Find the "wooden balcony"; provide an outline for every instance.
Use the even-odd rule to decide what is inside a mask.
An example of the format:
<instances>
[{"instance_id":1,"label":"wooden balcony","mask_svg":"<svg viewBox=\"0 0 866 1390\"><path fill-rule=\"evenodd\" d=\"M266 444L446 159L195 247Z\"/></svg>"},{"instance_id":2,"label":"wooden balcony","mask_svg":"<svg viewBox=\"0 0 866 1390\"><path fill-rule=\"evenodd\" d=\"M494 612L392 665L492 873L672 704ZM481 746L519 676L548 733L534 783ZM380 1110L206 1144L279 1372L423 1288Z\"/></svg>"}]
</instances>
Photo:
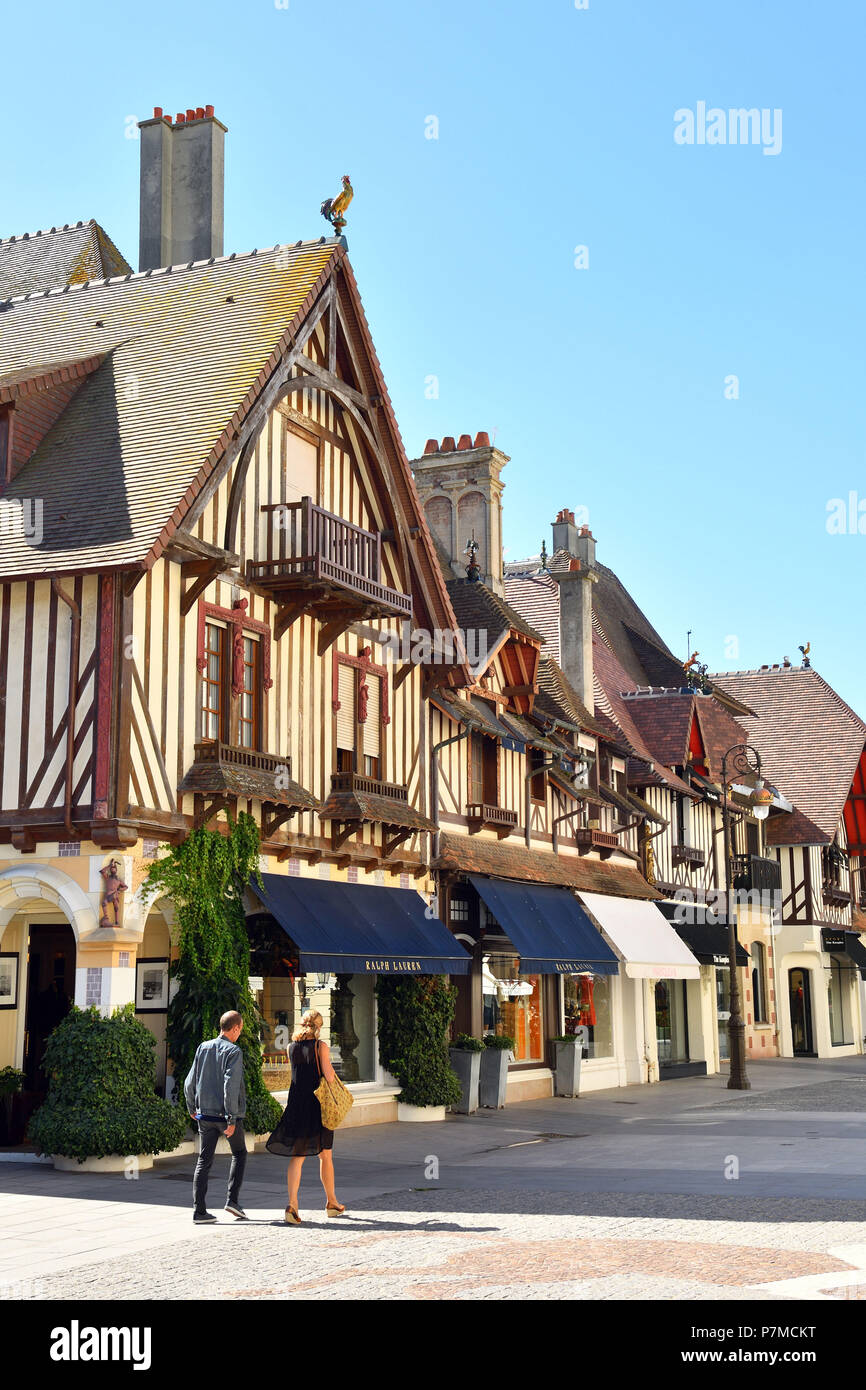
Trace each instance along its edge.
<instances>
[{"instance_id":1,"label":"wooden balcony","mask_svg":"<svg viewBox=\"0 0 866 1390\"><path fill-rule=\"evenodd\" d=\"M619 841L616 834L591 827L579 827L574 834L580 854L584 854L594 849L599 851L602 858L608 858L613 850L619 848Z\"/></svg>"},{"instance_id":2,"label":"wooden balcony","mask_svg":"<svg viewBox=\"0 0 866 1390\"><path fill-rule=\"evenodd\" d=\"M731 871L730 878L732 886L736 889L766 893L781 892L781 867L778 861L761 856L744 854L731 856Z\"/></svg>"},{"instance_id":3,"label":"wooden balcony","mask_svg":"<svg viewBox=\"0 0 866 1390\"><path fill-rule=\"evenodd\" d=\"M408 804L408 792L407 787L389 783L354 772L338 772L331 775L331 792L383 797Z\"/></svg>"},{"instance_id":4,"label":"wooden balcony","mask_svg":"<svg viewBox=\"0 0 866 1390\"><path fill-rule=\"evenodd\" d=\"M194 823L196 827L206 824L223 810L235 806L238 798L256 800L261 803L261 831L263 840L268 838L297 811L318 809L317 799L292 780L290 758L214 740L194 744L194 760L178 788L180 794L192 793L195 797Z\"/></svg>"},{"instance_id":5,"label":"wooden balcony","mask_svg":"<svg viewBox=\"0 0 866 1390\"><path fill-rule=\"evenodd\" d=\"M510 834L517 828L518 818L516 812L487 803L469 803L466 809L466 815L469 825L471 834L482 828L494 829L499 840Z\"/></svg>"},{"instance_id":6,"label":"wooden balcony","mask_svg":"<svg viewBox=\"0 0 866 1390\"><path fill-rule=\"evenodd\" d=\"M822 887L822 895L824 903L829 906L844 907L851 903L852 899L851 892L843 888L837 883L831 879L824 879Z\"/></svg>"},{"instance_id":7,"label":"wooden balcony","mask_svg":"<svg viewBox=\"0 0 866 1390\"><path fill-rule=\"evenodd\" d=\"M286 769L288 778L291 778L290 758L266 753L243 747L231 745L217 740L199 742L194 745L194 760L196 764L218 763L270 773L275 773L281 769Z\"/></svg>"},{"instance_id":8,"label":"wooden balcony","mask_svg":"<svg viewBox=\"0 0 866 1390\"><path fill-rule=\"evenodd\" d=\"M673 844L672 849L672 864L676 866L683 865L691 869L703 866L706 862L706 852L697 847L679 844Z\"/></svg>"},{"instance_id":9,"label":"wooden balcony","mask_svg":"<svg viewBox=\"0 0 866 1390\"><path fill-rule=\"evenodd\" d=\"M307 496L299 502L271 504L260 507L268 519L267 559L247 562L246 577L252 583L272 594L280 606L274 633L279 637L301 612L314 611L335 629L326 646L350 623L360 618L393 615L412 618L412 598L381 583L381 537L321 508Z\"/></svg>"}]
</instances>

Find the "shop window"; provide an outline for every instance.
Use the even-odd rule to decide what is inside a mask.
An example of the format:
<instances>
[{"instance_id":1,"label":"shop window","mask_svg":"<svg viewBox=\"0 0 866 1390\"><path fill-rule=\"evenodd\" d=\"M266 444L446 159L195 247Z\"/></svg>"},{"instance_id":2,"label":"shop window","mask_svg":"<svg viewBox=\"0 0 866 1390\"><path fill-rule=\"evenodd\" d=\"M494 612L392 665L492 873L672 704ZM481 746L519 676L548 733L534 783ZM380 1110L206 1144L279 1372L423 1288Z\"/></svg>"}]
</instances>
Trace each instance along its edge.
<instances>
[{"instance_id":1,"label":"shop window","mask_svg":"<svg viewBox=\"0 0 866 1390\"><path fill-rule=\"evenodd\" d=\"M689 1061L688 1038L688 1022L686 996L686 982L667 979L656 981L655 994L658 1056L660 1067Z\"/></svg>"},{"instance_id":2,"label":"shop window","mask_svg":"<svg viewBox=\"0 0 866 1390\"><path fill-rule=\"evenodd\" d=\"M255 995L264 1020L264 1077L274 1090L284 1090L288 1084L289 1048L303 1012L309 1008L321 1013L323 1022L320 1038L329 1046L335 1071L346 1084L376 1080L376 1049L375 976L368 974L359 975L314 973L296 975L278 966L279 972L258 977Z\"/></svg>"},{"instance_id":3,"label":"shop window","mask_svg":"<svg viewBox=\"0 0 866 1390\"><path fill-rule=\"evenodd\" d=\"M764 1023L768 1022L765 981L766 952L762 943L756 941L751 945L752 967L751 975L753 1014L755 1023Z\"/></svg>"},{"instance_id":4,"label":"shop window","mask_svg":"<svg viewBox=\"0 0 866 1390\"><path fill-rule=\"evenodd\" d=\"M521 974L519 956L491 954L482 958L482 981L484 1033L514 1037L514 1056L516 1062L542 1062L544 1044L541 976Z\"/></svg>"},{"instance_id":5,"label":"shop window","mask_svg":"<svg viewBox=\"0 0 866 1390\"><path fill-rule=\"evenodd\" d=\"M571 1036L576 1034L583 1028L587 1058L605 1058L614 1057L612 1011L612 976L591 975L563 976L564 1016L564 1034Z\"/></svg>"},{"instance_id":6,"label":"shop window","mask_svg":"<svg viewBox=\"0 0 866 1390\"><path fill-rule=\"evenodd\" d=\"M846 1003L849 992L848 982L851 972L843 967L842 962L833 958L828 973L828 1007L831 1041L832 1045L850 1045L853 1041L848 1024L848 1011Z\"/></svg>"}]
</instances>

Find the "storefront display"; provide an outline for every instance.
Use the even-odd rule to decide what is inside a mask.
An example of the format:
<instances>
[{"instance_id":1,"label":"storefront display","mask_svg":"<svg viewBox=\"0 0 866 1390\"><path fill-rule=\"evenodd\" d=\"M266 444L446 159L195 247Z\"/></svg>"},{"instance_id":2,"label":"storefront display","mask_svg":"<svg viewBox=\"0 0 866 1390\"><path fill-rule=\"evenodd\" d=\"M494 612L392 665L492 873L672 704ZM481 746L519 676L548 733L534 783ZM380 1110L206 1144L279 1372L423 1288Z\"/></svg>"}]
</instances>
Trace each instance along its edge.
<instances>
[{"instance_id":1,"label":"storefront display","mask_svg":"<svg viewBox=\"0 0 866 1390\"><path fill-rule=\"evenodd\" d=\"M584 1028L588 1058L610 1058L614 1056L612 1013L612 981L614 977L584 974L564 976L563 982L564 1035L572 1036L577 1034L579 1028Z\"/></svg>"},{"instance_id":2,"label":"storefront display","mask_svg":"<svg viewBox=\"0 0 866 1390\"><path fill-rule=\"evenodd\" d=\"M688 1042L688 1026L685 981L662 979L656 982L655 991L657 1045L660 1068L689 1061Z\"/></svg>"},{"instance_id":3,"label":"storefront display","mask_svg":"<svg viewBox=\"0 0 866 1390\"><path fill-rule=\"evenodd\" d=\"M503 1035L515 1038L514 1057L516 1062L543 1061L544 1034L541 989L541 976L537 974L521 974L519 957L508 954L489 954L482 958L482 982L485 1034Z\"/></svg>"},{"instance_id":4,"label":"storefront display","mask_svg":"<svg viewBox=\"0 0 866 1390\"><path fill-rule=\"evenodd\" d=\"M375 1080L375 977L371 975L310 974L293 977L288 974L265 975L261 977L261 987L254 991L264 1020L264 1049L266 1066L272 1068L288 1067L288 1049L303 1012L308 1008L316 1009L323 1017L321 1037L330 1047L332 1062L337 1073L345 1083L371 1081Z\"/></svg>"}]
</instances>

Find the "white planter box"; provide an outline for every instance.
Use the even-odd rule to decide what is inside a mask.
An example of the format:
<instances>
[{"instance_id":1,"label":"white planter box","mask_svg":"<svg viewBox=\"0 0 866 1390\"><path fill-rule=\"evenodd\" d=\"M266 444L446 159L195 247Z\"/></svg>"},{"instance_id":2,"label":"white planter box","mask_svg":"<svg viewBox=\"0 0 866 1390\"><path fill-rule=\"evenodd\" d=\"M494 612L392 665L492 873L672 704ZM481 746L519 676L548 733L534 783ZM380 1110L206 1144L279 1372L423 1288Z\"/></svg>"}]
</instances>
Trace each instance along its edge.
<instances>
[{"instance_id":1,"label":"white planter box","mask_svg":"<svg viewBox=\"0 0 866 1390\"><path fill-rule=\"evenodd\" d=\"M419 1107L397 1102L397 1115L398 1121L413 1122L444 1121L446 1116L446 1106L435 1106Z\"/></svg>"},{"instance_id":2,"label":"white planter box","mask_svg":"<svg viewBox=\"0 0 866 1390\"><path fill-rule=\"evenodd\" d=\"M111 1155L99 1158L92 1157L80 1162L75 1158L59 1155L51 1156L56 1171L80 1173L113 1173L126 1171L131 1158L135 1162L139 1171L151 1168L155 1159L153 1154L143 1155Z\"/></svg>"}]
</instances>

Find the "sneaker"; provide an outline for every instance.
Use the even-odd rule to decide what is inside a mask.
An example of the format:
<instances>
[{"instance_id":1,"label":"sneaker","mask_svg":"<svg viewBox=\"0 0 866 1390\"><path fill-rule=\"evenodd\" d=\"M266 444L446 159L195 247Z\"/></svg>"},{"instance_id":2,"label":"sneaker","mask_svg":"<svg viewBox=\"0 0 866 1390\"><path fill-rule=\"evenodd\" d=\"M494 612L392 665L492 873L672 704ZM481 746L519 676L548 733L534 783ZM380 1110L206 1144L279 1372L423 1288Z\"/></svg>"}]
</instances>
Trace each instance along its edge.
<instances>
[{"instance_id":1,"label":"sneaker","mask_svg":"<svg viewBox=\"0 0 866 1390\"><path fill-rule=\"evenodd\" d=\"M239 1220L247 1220L248 1218L242 1207L237 1203L227 1202L225 1206L224 1210L234 1216Z\"/></svg>"},{"instance_id":2,"label":"sneaker","mask_svg":"<svg viewBox=\"0 0 866 1390\"><path fill-rule=\"evenodd\" d=\"M206 1211L202 1213L194 1213L193 1220L195 1224L208 1224L215 1223L217 1218L212 1214Z\"/></svg>"}]
</instances>

